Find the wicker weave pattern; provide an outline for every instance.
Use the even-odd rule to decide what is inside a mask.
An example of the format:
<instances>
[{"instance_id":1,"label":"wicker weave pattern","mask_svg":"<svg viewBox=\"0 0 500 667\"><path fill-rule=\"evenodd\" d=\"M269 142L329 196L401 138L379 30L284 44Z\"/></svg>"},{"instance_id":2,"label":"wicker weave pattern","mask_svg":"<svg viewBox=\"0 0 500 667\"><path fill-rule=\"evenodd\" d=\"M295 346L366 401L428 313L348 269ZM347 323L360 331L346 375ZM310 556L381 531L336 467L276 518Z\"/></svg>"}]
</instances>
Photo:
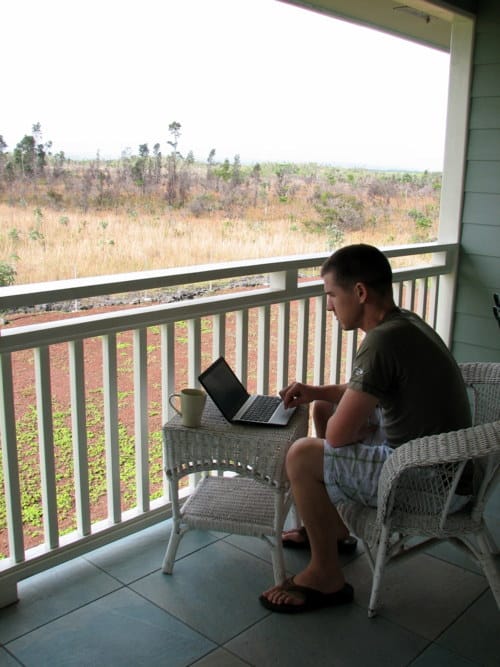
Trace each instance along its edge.
<instances>
[{"instance_id":1,"label":"wicker weave pattern","mask_svg":"<svg viewBox=\"0 0 500 667\"><path fill-rule=\"evenodd\" d=\"M289 426L284 429L280 427L250 426L233 424L229 425L212 402L207 400L201 427L196 429L182 426L181 418L177 415L164 427L166 463L165 471L168 478L181 478L190 473L213 470L225 470L251 477L280 488L286 488L287 482L284 472L284 461L286 453L293 442L307 433L308 423L308 410L303 405L293 417Z\"/></svg>"},{"instance_id":2,"label":"wicker weave pattern","mask_svg":"<svg viewBox=\"0 0 500 667\"><path fill-rule=\"evenodd\" d=\"M482 424L500 420L500 364L496 363L485 363L476 362L472 363L465 363L459 364L464 380L470 391L470 395L472 406L473 420L473 424Z\"/></svg>"},{"instance_id":3,"label":"wicker weave pattern","mask_svg":"<svg viewBox=\"0 0 500 667\"><path fill-rule=\"evenodd\" d=\"M252 479L236 477L231 478L217 477L206 477L199 484L197 493L192 495L183 505L181 514L184 521L188 521L191 528L197 528L207 530L221 530L222 525L227 532L238 534L258 536L275 534L274 522L275 516L275 496L276 490L268 486L264 486Z\"/></svg>"},{"instance_id":4,"label":"wicker weave pattern","mask_svg":"<svg viewBox=\"0 0 500 667\"><path fill-rule=\"evenodd\" d=\"M281 542L281 534L285 517L292 501L284 467L286 453L294 441L308 433L308 408L301 405L286 428L228 424L212 402L207 400L201 426L195 429L182 426L181 417L174 417L163 429L166 466L165 471L170 484L173 515L173 527L162 568L165 573L172 574L177 548L185 531L194 528L263 537L270 545L276 584L286 577ZM237 476L229 477L209 476L203 478L189 498L180 506L178 494L179 479L189 474L216 470L235 472Z\"/></svg>"},{"instance_id":5,"label":"wicker weave pattern","mask_svg":"<svg viewBox=\"0 0 500 667\"><path fill-rule=\"evenodd\" d=\"M483 511L486 502L500 476L500 363L469 363L460 365L464 379L470 390L474 427L413 440L399 447L384 465L379 482L377 509L364 507L354 502L345 502L337 508L351 531L363 540L374 571L369 616L374 615L380 582L385 563L401 552L406 540L418 536L458 540L471 555L475 556L487 577L500 609L500 577L492 555L495 547L483 521ZM448 508L464 466L468 460L474 460L474 483L472 500L464 509L453 514L448 514ZM372 550L377 550L376 563L372 555Z\"/></svg>"}]
</instances>

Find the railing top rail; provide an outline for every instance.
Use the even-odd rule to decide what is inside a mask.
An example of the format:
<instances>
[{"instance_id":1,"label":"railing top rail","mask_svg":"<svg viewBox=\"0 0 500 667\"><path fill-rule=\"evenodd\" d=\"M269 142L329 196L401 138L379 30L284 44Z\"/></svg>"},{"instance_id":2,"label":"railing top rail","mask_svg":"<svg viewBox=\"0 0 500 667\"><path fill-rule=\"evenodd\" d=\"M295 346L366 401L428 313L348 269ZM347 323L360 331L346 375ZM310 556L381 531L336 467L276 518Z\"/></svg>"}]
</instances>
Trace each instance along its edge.
<instances>
[{"instance_id":1,"label":"railing top rail","mask_svg":"<svg viewBox=\"0 0 500 667\"><path fill-rule=\"evenodd\" d=\"M259 259L241 260L223 263L201 265L128 273L11 286L0 288L0 311L9 309L48 303L114 294L177 286L188 283L207 282L260 274L276 273L293 269L298 270L320 266L330 253L323 252L310 254ZM429 243L386 247L380 249L389 257L398 257L443 252L454 249L454 244Z\"/></svg>"},{"instance_id":2,"label":"railing top rail","mask_svg":"<svg viewBox=\"0 0 500 667\"><path fill-rule=\"evenodd\" d=\"M75 340L94 337L174 322L269 305L276 303L309 298L323 294L324 289L323 280L311 280L284 287L268 287L251 290L241 290L227 294L201 297L164 304L118 310L93 315L75 316L61 320L6 329L2 330L0 338L0 354L10 352ZM393 273L395 282L399 282L437 275L446 272L446 262L424 267L413 267L406 269L396 269Z\"/></svg>"}]
</instances>

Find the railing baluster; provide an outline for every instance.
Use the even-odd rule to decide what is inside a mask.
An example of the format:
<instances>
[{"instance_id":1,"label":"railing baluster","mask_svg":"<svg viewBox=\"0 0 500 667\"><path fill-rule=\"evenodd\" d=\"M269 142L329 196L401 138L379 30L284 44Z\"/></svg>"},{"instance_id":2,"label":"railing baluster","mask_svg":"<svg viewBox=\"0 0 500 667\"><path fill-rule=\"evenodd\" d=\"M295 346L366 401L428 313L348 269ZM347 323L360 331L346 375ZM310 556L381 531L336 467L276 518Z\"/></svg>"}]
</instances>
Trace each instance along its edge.
<instances>
[{"instance_id":1,"label":"railing baluster","mask_svg":"<svg viewBox=\"0 0 500 667\"><path fill-rule=\"evenodd\" d=\"M314 369L313 384L323 384L325 375L325 358L326 322L326 298L323 293L322 295L315 297L315 316Z\"/></svg>"},{"instance_id":2,"label":"railing baluster","mask_svg":"<svg viewBox=\"0 0 500 667\"><path fill-rule=\"evenodd\" d=\"M278 303L278 332L277 339L278 343L277 354L277 388L278 390L286 386L288 383L290 336L290 302Z\"/></svg>"},{"instance_id":3,"label":"railing baluster","mask_svg":"<svg viewBox=\"0 0 500 667\"><path fill-rule=\"evenodd\" d=\"M394 301L398 307L401 307L402 303L402 283L400 282L396 282L394 283L393 284L393 297Z\"/></svg>"},{"instance_id":4,"label":"railing baluster","mask_svg":"<svg viewBox=\"0 0 500 667\"><path fill-rule=\"evenodd\" d=\"M164 424L173 416L174 412L168 401L169 396L175 391L175 327L174 323L169 323L160 325L161 355L161 389L162 411L162 424ZM163 493L165 498L170 498L169 484L164 474L163 476ZM162 469L165 469L166 464L164 448L162 446Z\"/></svg>"},{"instance_id":5,"label":"railing baluster","mask_svg":"<svg viewBox=\"0 0 500 667\"><path fill-rule=\"evenodd\" d=\"M248 378L248 309L244 309L236 312L236 330L235 334L236 338L236 372L242 383L246 385Z\"/></svg>"},{"instance_id":6,"label":"railing baluster","mask_svg":"<svg viewBox=\"0 0 500 667\"><path fill-rule=\"evenodd\" d=\"M332 324L331 349L330 378L330 383L335 384L339 384L341 381L342 355L342 346L343 338L342 329L337 319L335 318Z\"/></svg>"},{"instance_id":7,"label":"railing baluster","mask_svg":"<svg viewBox=\"0 0 500 667\"><path fill-rule=\"evenodd\" d=\"M148 511L150 506L149 487L149 462L148 439L148 412L147 391L148 387L147 378L147 329L142 328L134 331L134 399L135 433L136 486L137 500L137 507L139 511L144 512Z\"/></svg>"},{"instance_id":8,"label":"railing baluster","mask_svg":"<svg viewBox=\"0 0 500 667\"><path fill-rule=\"evenodd\" d=\"M417 300L416 311L423 319L427 319L427 311L428 289L428 278L418 280Z\"/></svg>"},{"instance_id":9,"label":"railing baluster","mask_svg":"<svg viewBox=\"0 0 500 667\"><path fill-rule=\"evenodd\" d=\"M70 391L74 469L75 497L77 526L78 534L82 536L90 534L91 530L87 444L87 434L85 400L85 378L83 344L81 340L68 342L70 376Z\"/></svg>"},{"instance_id":10,"label":"railing baluster","mask_svg":"<svg viewBox=\"0 0 500 667\"><path fill-rule=\"evenodd\" d=\"M225 356L226 332L226 317L225 313L213 315L212 324L213 329L212 336L212 356L214 360L220 356Z\"/></svg>"},{"instance_id":11,"label":"railing baluster","mask_svg":"<svg viewBox=\"0 0 500 667\"><path fill-rule=\"evenodd\" d=\"M174 392L175 388L175 325L172 323L160 325L161 355L161 383L162 391L161 395L162 399L162 423L164 423L173 416L174 412L168 401L169 396Z\"/></svg>"},{"instance_id":12,"label":"railing baluster","mask_svg":"<svg viewBox=\"0 0 500 667\"><path fill-rule=\"evenodd\" d=\"M414 279L409 282L409 302L408 309L414 312L415 308L416 285L416 280Z\"/></svg>"},{"instance_id":13,"label":"railing baluster","mask_svg":"<svg viewBox=\"0 0 500 667\"><path fill-rule=\"evenodd\" d=\"M429 315L427 321L431 327L436 328L437 318L438 305L439 301L439 296L440 276L433 276L430 278L431 282L431 287L429 303Z\"/></svg>"},{"instance_id":14,"label":"railing baluster","mask_svg":"<svg viewBox=\"0 0 500 667\"><path fill-rule=\"evenodd\" d=\"M51 394L50 367L49 347L44 346L35 349L35 376L39 437L43 516L45 543L51 549L55 549L59 544L59 539L57 509L57 499L55 469L54 446Z\"/></svg>"},{"instance_id":15,"label":"railing baluster","mask_svg":"<svg viewBox=\"0 0 500 667\"><path fill-rule=\"evenodd\" d=\"M301 299L298 304L297 325L297 339L296 343L297 347L296 379L302 382L307 382L309 334L309 320L310 304L309 299Z\"/></svg>"},{"instance_id":16,"label":"railing baluster","mask_svg":"<svg viewBox=\"0 0 500 667\"><path fill-rule=\"evenodd\" d=\"M4 477L7 526L10 558L16 563L24 561L25 556L24 552L23 529L17 446L12 367L12 353L2 353L0 357L0 428Z\"/></svg>"},{"instance_id":17,"label":"railing baluster","mask_svg":"<svg viewBox=\"0 0 500 667\"><path fill-rule=\"evenodd\" d=\"M257 363L257 392L263 394L268 394L270 384L269 380L270 376L269 369L270 363L270 334L271 312L270 306L263 306L258 308L258 340Z\"/></svg>"},{"instance_id":18,"label":"railing baluster","mask_svg":"<svg viewBox=\"0 0 500 667\"><path fill-rule=\"evenodd\" d=\"M121 519L120 467L119 462L118 404L117 389L117 359L116 334L103 335L103 379L106 463L107 485L108 517L114 523L119 523Z\"/></svg>"},{"instance_id":19,"label":"railing baluster","mask_svg":"<svg viewBox=\"0 0 500 667\"><path fill-rule=\"evenodd\" d=\"M199 317L188 321L188 383L190 387L195 387L199 385L198 378L201 367L201 321Z\"/></svg>"}]
</instances>

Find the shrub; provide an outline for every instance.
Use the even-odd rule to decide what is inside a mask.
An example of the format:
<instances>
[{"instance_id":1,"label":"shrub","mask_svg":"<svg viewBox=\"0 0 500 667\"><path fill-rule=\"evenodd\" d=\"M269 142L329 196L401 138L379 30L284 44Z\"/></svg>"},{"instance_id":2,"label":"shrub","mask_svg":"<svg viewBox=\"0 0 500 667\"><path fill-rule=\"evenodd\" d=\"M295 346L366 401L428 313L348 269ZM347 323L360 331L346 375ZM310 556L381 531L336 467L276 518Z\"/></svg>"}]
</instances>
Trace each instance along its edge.
<instances>
[{"instance_id":1,"label":"shrub","mask_svg":"<svg viewBox=\"0 0 500 667\"><path fill-rule=\"evenodd\" d=\"M9 286L15 283L16 271L14 267L6 262L0 260L0 286Z\"/></svg>"}]
</instances>

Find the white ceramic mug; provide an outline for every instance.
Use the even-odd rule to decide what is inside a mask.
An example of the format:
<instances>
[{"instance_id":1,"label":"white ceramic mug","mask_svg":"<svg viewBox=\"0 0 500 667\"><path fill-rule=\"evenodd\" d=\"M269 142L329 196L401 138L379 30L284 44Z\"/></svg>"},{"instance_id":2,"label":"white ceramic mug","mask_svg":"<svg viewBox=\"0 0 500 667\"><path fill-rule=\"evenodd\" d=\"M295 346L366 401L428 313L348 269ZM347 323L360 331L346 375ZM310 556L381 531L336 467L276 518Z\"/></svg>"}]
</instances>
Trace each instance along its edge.
<instances>
[{"instance_id":1,"label":"white ceramic mug","mask_svg":"<svg viewBox=\"0 0 500 667\"><path fill-rule=\"evenodd\" d=\"M195 428L200 426L203 412L206 400L206 394L202 390L194 388L186 388L177 393L170 395L168 399L171 406L182 418L182 424L187 427ZM180 410L174 403L176 398L180 399Z\"/></svg>"}]
</instances>

